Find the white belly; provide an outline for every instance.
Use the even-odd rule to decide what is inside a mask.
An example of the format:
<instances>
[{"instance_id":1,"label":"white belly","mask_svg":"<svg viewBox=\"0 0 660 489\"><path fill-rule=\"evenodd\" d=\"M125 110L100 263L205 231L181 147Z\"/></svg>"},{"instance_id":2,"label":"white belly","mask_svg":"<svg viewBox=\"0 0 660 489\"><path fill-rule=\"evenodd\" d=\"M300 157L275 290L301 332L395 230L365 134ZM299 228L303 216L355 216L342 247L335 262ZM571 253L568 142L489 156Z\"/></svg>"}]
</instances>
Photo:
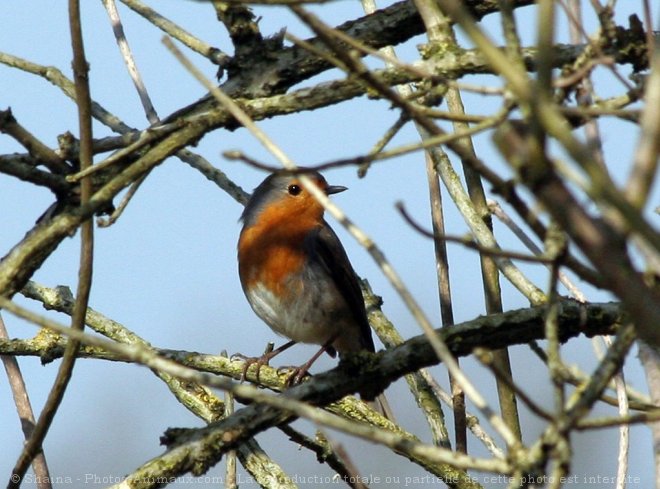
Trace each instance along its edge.
<instances>
[{"instance_id":1,"label":"white belly","mask_svg":"<svg viewBox=\"0 0 660 489\"><path fill-rule=\"evenodd\" d=\"M321 287L319 280L314 288L314 292L301 290L296 292L292 291L286 300L282 301L260 283L255 284L246 292L249 301L256 314L263 320L277 333L297 342L322 345L341 331L347 317L347 307L343 299L336 301L336 291Z\"/></svg>"}]
</instances>

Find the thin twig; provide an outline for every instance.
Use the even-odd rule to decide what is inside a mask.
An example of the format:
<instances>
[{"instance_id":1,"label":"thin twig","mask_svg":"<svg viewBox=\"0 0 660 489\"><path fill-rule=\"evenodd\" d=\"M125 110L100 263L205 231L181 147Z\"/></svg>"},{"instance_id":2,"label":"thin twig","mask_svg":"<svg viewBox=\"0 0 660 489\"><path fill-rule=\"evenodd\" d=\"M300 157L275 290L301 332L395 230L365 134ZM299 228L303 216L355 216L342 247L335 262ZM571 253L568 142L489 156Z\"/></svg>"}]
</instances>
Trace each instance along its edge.
<instances>
[{"instance_id":1,"label":"thin twig","mask_svg":"<svg viewBox=\"0 0 660 489\"><path fill-rule=\"evenodd\" d=\"M626 477L628 473L629 461L628 459L630 447L630 428L627 423L622 423L619 427L619 442L617 458L617 482L616 489L625 489L626 485ZM616 391L620 418L626 418L629 414L629 402L626 390L626 383L623 370L622 368L614 377ZM610 336L603 336L604 343L611 349L613 341Z\"/></svg>"},{"instance_id":2,"label":"thin twig","mask_svg":"<svg viewBox=\"0 0 660 489\"><path fill-rule=\"evenodd\" d=\"M120 203L114 210L108 218L99 217L97 220L98 227L108 227L114 224L119 218L132 199L139 188L149 174L150 173L145 173L132 183L130 187L122 199Z\"/></svg>"},{"instance_id":3,"label":"thin twig","mask_svg":"<svg viewBox=\"0 0 660 489\"><path fill-rule=\"evenodd\" d=\"M66 177L67 181L74 183L79 181L83 178L93 174L101 170L106 169L116 164L131 155L136 153L141 149L156 142L180 128L180 124L175 123L149 128L143 131L134 133L136 137L135 141L127 145L123 145L123 147L102 161L93 165L86 169Z\"/></svg>"},{"instance_id":4,"label":"thin twig","mask_svg":"<svg viewBox=\"0 0 660 489\"><path fill-rule=\"evenodd\" d=\"M403 203L399 202L395 205L408 224L409 224L419 233L429 238L458 243L463 245L468 248L473 249L484 255L504 257L516 260L549 265L553 263L553 259L542 255L534 256L517 252L503 250L499 248L491 248L485 247L468 237L455 236L444 234L439 234L431 232L425 229L410 216Z\"/></svg>"},{"instance_id":5,"label":"thin twig","mask_svg":"<svg viewBox=\"0 0 660 489\"><path fill-rule=\"evenodd\" d=\"M387 150L376 152L371 151L370 153L354 157L334 160L314 165L309 165L305 167L320 171L352 165L363 166L376 161L382 161L419 151L429 149L456 141L474 135L492 128L504 121L513 107L508 104L491 116L484 117L482 121L464 130L427 137L421 141L400 146ZM272 172L280 170L279 166L267 164L250 157L237 150L229 150L222 153L224 157L231 160L240 160L256 168Z\"/></svg>"},{"instance_id":6,"label":"thin twig","mask_svg":"<svg viewBox=\"0 0 660 489\"><path fill-rule=\"evenodd\" d=\"M417 372L404 376L415 401L422 412L429 427L434 444L447 448L451 447L449 434L446 425L444 413L440 401L445 401L448 406L452 407L452 401L448 394L436 389L437 383L427 369L421 369ZM374 294L368 282L364 279L361 284L363 296L367 311L369 322L381 341L387 349L391 349L404 342L403 338L382 310L382 300Z\"/></svg>"},{"instance_id":7,"label":"thin twig","mask_svg":"<svg viewBox=\"0 0 660 489\"><path fill-rule=\"evenodd\" d=\"M495 199L488 202L490 212L494 215L513 232L516 236L535 256L539 257L543 256L543 252L531 239L511 218ZM567 275L560 271L559 274L559 279L562 283L575 298L582 303L586 303L587 299ZM552 264L551 260L548 264Z\"/></svg>"},{"instance_id":8,"label":"thin twig","mask_svg":"<svg viewBox=\"0 0 660 489\"><path fill-rule=\"evenodd\" d=\"M588 63L580 69L576 70L575 74L583 75L577 88L577 100L579 105L584 106L588 106L592 104L594 91L590 76L591 74L591 67L604 64L615 65L614 58L601 55L594 59L590 59ZM569 18L569 34L572 43L577 44L582 40L581 36L584 31L582 19L582 10L580 2L575 0L567 0L568 4L560 3L564 8ZM585 124L584 131L586 136L586 140L593 150L594 156L603 167L606 165L604 156L603 147L599 124L597 120L590 120Z\"/></svg>"},{"instance_id":9,"label":"thin twig","mask_svg":"<svg viewBox=\"0 0 660 489\"><path fill-rule=\"evenodd\" d=\"M567 402L566 412L561 422L564 426L563 429L577 424L583 417L587 415L591 406L599 399L611 380L621 368L624 360L636 338L634 325L624 324L620 329L612 344L594 372L589 378L588 382L579 389L575 391Z\"/></svg>"},{"instance_id":10,"label":"thin twig","mask_svg":"<svg viewBox=\"0 0 660 489\"><path fill-rule=\"evenodd\" d=\"M434 163L434 152L439 149L432 149L425 153L425 163L431 210L431 215L436 266L436 276L442 323L443 327L448 328L454 326L454 315L449 270L449 263L446 240L440 239L439 235L445 235L445 222L439 178ZM468 453L466 412L465 395L460 385L453 376L449 375L450 388L452 397L452 408L454 417L455 445L457 452ZM420 135L423 139L424 132L420 130Z\"/></svg>"},{"instance_id":11,"label":"thin twig","mask_svg":"<svg viewBox=\"0 0 660 489\"><path fill-rule=\"evenodd\" d=\"M373 56L380 59L386 63L391 67L396 67L409 72L422 79L432 82L436 82L443 81L431 71L422 66L416 66L401 61L391 52L385 48L377 50L370 47L341 31L337 29L329 28L327 33L330 33L339 41L365 54ZM306 49L314 49L311 44L288 33L286 37L295 43ZM337 61L336 58L325 54L334 65ZM316 48L314 52L320 52Z\"/></svg>"},{"instance_id":12,"label":"thin twig","mask_svg":"<svg viewBox=\"0 0 660 489\"><path fill-rule=\"evenodd\" d=\"M124 62L138 94L147 118L152 125L159 122L159 118L150 98L136 64L124 32L123 26L114 0L101 0L104 6L110 19L114 35Z\"/></svg>"},{"instance_id":13,"label":"thin twig","mask_svg":"<svg viewBox=\"0 0 660 489\"><path fill-rule=\"evenodd\" d=\"M660 113L657 109L660 105L660 40L657 40L651 63L651 71L646 81L645 100L645 106L642 110L640 125L641 130L634 159L633 167L626 183L625 194L628 200L637 208L641 209L647 204L651 189L657 177L660 149Z\"/></svg>"},{"instance_id":14,"label":"thin twig","mask_svg":"<svg viewBox=\"0 0 660 489\"><path fill-rule=\"evenodd\" d=\"M343 461L348 471L348 481L353 482L355 487L358 489L369 489L366 483L371 479L360 475L355 464L342 444L334 441L325 434L325 438L328 440L330 445Z\"/></svg>"},{"instance_id":15,"label":"thin twig","mask_svg":"<svg viewBox=\"0 0 660 489\"><path fill-rule=\"evenodd\" d=\"M492 352L486 349L478 348L475 351L475 355L478 360L493 372L500 380L508 385L525 404L529 409L533 413L539 417L547 421L553 421L555 418L548 412L540 406L516 384L508 372L504 372L494 363L493 359Z\"/></svg>"},{"instance_id":16,"label":"thin twig","mask_svg":"<svg viewBox=\"0 0 660 489\"><path fill-rule=\"evenodd\" d=\"M472 433L494 457L499 457L505 456L503 452L495 440L481 425L477 417L467 412L466 417L467 427ZM427 369L422 369L421 374L440 400L450 406L452 405L452 398L450 394L446 393L432 376L428 373Z\"/></svg>"},{"instance_id":17,"label":"thin twig","mask_svg":"<svg viewBox=\"0 0 660 489\"><path fill-rule=\"evenodd\" d=\"M387 145L401 130L410 119L405 114L401 114L394 123L385 133L369 152L367 156L374 156L382 152ZM366 161L358 167L358 176L364 179L372 161Z\"/></svg>"},{"instance_id":18,"label":"thin twig","mask_svg":"<svg viewBox=\"0 0 660 489\"><path fill-rule=\"evenodd\" d=\"M230 450L227 455L225 474L225 489L237 489L238 487L237 481L236 464L236 450ZM230 392L226 392L224 400L225 409L224 413L224 417L230 417L234 412L234 395Z\"/></svg>"},{"instance_id":19,"label":"thin twig","mask_svg":"<svg viewBox=\"0 0 660 489\"><path fill-rule=\"evenodd\" d=\"M147 118L151 125L159 124L160 120L158 116L136 64L124 32L120 17L114 0L102 0L111 21L114 35L123 59L138 94ZM104 227L110 226L116 222L122 214L141 185L149 174L149 171L134 182L132 184L120 203L114 210L108 219L99 218L98 222L99 226Z\"/></svg>"},{"instance_id":20,"label":"thin twig","mask_svg":"<svg viewBox=\"0 0 660 489\"><path fill-rule=\"evenodd\" d=\"M207 58L212 62L220 66L222 66L229 61L230 56L223 52L218 48L212 46L202 41L178 25L168 19L138 0L119 0L125 5L143 17L155 26L170 36L176 39L189 48Z\"/></svg>"},{"instance_id":21,"label":"thin twig","mask_svg":"<svg viewBox=\"0 0 660 489\"><path fill-rule=\"evenodd\" d=\"M21 421L21 427L26 440L30 439L34 430L35 420L34 415L24 380L18 362L15 357L2 355L1 357L5 369L16 407L18 416ZM40 451L34 458L32 465L35 474L38 489L52 489L51 480L44 452ZM7 340L9 339L2 315L0 313L0 340Z\"/></svg>"},{"instance_id":22,"label":"thin twig","mask_svg":"<svg viewBox=\"0 0 660 489\"><path fill-rule=\"evenodd\" d=\"M642 366L643 366L648 387L652 402L656 407L660 407L660 352L644 342L640 340L639 345L639 355ZM654 446L660 445L660 421L656 421L650 424L651 433ZM660 450L654 450L654 455L655 477L656 487L660 487Z\"/></svg>"},{"instance_id":23,"label":"thin twig","mask_svg":"<svg viewBox=\"0 0 660 489\"><path fill-rule=\"evenodd\" d=\"M57 87L68 97L75 102L76 100L76 93L75 84L69 79L56 67L40 65L16 56L10 55L6 53L0 53L0 62L7 65L41 77L48 81ZM124 123L96 102L92 102L92 111L94 118L98 120L111 129L119 133L125 133L135 130Z\"/></svg>"},{"instance_id":24,"label":"thin twig","mask_svg":"<svg viewBox=\"0 0 660 489\"><path fill-rule=\"evenodd\" d=\"M318 430L314 438L310 438L294 428L290 424L278 426L281 431L287 435L291 441L314 452L318 460L328 464L336 473L342 481L346 483L349 487L356 489L357 487L355 481L351 480L351 473L340 456L333 448L321 430Z\"/></svg>"},{"instance_id":25,"label":"thin twig","mask_svg":"<svg viewBox=\"0 0 660 489\"><path fill-rule=\"evenodd\" d=\"M604 429L626 425L641 424L656 423L660 422L660 409L657 409L643 413L631 414L623 416L613 416L583 419L576 425L576 429L581 430Z\"/></svg>"},{"instance_id":26,"label":"thin twig","mask_svg":"<svg viewBox=\"0 0 660 489\"><path fill-rule=\"evenodd\" d=\"M0 111L0 133L4 133L9 135L25 148L39 163L45 165L53 174L65 175L71 172L72 168L55 152L38 139L18 122L13 115L11 109Z\"/></svg>"}]
</instances>

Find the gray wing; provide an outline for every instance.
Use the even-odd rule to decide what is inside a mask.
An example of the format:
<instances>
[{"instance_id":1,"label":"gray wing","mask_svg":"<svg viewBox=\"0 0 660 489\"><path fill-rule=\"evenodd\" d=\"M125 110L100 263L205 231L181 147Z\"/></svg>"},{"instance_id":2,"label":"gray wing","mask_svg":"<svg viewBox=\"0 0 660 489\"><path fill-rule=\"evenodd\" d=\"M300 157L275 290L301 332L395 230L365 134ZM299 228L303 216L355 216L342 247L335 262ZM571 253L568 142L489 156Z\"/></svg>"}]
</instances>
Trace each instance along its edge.
<instances>
[{"instance_id":1,"label":"gray wing","mask_svg":"<svg viewBox=\"0 0 660 489\"><path fill-rule=\"evenodd\" d=\"M360 338L364 349L374 353L375 349L363 299L357 276L339 239L330 226L326 224L319 229L314 237L310 240L316 254L344 297L356 322L360 328Z\"/></svg>"}]
</instances>

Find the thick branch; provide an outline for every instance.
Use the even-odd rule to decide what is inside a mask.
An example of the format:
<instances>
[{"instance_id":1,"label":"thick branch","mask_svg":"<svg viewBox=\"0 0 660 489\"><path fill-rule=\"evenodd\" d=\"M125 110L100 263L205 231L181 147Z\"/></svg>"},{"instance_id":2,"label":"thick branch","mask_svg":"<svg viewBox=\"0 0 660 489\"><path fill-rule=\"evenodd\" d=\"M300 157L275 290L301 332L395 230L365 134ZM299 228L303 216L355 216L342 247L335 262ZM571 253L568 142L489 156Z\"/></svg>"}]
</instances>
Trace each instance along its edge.
<instances>
[{"instance_id":1,"label":"thick branch","mask_svg":"<svg viewBox=\"0 0 660 489\"><path fill-rule=\"evenodd\" d=\"M372 397L394 380L420 368L437 363L437 357L424 335L407 341L399 347L373 355L359 355L341 362L336 369L313 377L311 381L284 392L284 396L316 405L326 405L356 391L361 391L367 397ZM131 481L155 481L158 477L179 475L186 472L203 473L216 463L227 451L269 427L291 419L291 415L272 407L258 403L241 410L227 419L198 430L187 430L185 437L163 455L155 459L130 477ZM545 308L538 307L485 317L437 331L456 355L467 355L477 346L495 348L542 338ZM572 301L563 301L559 309L559 336L562 341L582 333L588 335L612 333L616 323L624 321L618 304L602 304L582 305ZM237 363L221 357L164 352L168 357L180 360L185 358L187 364L200 370L216 371L218 365ZM0 342L0 353L12 354L11 345L17 343L27 346L25 342ZM240 376L241 364L234 366L236 376ZM85 347L81 354L96 354ZM138 487L154 487L147 483ZM49 348L51 357L55 349ZM108 355L95 350L101 356Z\"/></svg>"},{"instance_id":2,"label":"thick branch","mask_svg":"<svg viewBox=\"0 0 660 489\"><path fill-rule=\"evenodd\" d=\"M149 462L132 474L129 479L133 481L143 481L164 476L175 476L188 471L198 474L204 473L222 458L227 451L244 440L276 424L291 421L292 416L278 409L260 404L254 404L238 411L227 419L196 430L189 430L164 454ZM420 368L437 362L437 358L424 335L407 341L399 347L377 354L372 361L343 361L336 369L314 376L311 381L288 390L282 395L314 405L324 405L343 396L364 389L365 384L374 389L371 394L385 387L393 380ZM543 319L545 308L532 308L482 318L450 328L437 331L457 355L470 353L474 344L467 339L472 338L491 348L499 348L510 342L525 341L543 337ZM585 325L598 323L607 330L622 319L617 305L609 304L582 306L570 301L564 301L560 307L560 336L564 341L569 336L588 331ZM131 487L152 487L148 485L139 484Z\"/></svg>"},{"instance_id":3,"label":"thick branch","mask_svg":"<svg viewBox=\"0 0 660 489\"><path fill-rule=\"evenodd\" d=\"M297 46L279 48L277 43L266 43L263 47L271 50L257 62L247 66L238 74L230 78L222 86L223 91L232 97L254 98L283 93L295 85L333 67L329 62ZM343 23L336 29L372 48L377 49L387 46L400 44L415 36L424 32L424 26L412 2L405 0L360 18ZM476 18L480 19L486 15L499 11L498 1L494 0L467 0L465 4ZM179 117L208 110L215 105L214 98L207 96L173 114L166 119L172 120ZM323 42L318 38L313 38L306 41L315 48L325 50ZM532 0L519 0L515 3L518 7L533 4Z\"/></svg>"},{"instance_id":4,"label":"thick branch","mask_svg":"<svg viewBox=\"0 0 660 489\"><path fill-rule=\"evenodd\" d=\"M476 347L496 349L544 339L544 321L545 307L531 307L483 317L454 325L450 328L437 330L455 356L469 356ZM562 342L583 334L588 337L614 333L624 314L619 303L601 303L583 304L570 300L566 300L561 303L559 319L559 335ZM0 341L0 354L23 356L39 356L45 364L61 357L66 341L63 337L44 336L40 335L30 340L17 339L9 341ZM240 379L242 372L242 363L233 362L226 358L184 351L160 350L166 356L193 368ZM411 371L438 363L422 335L408 340L400 346L407 352L397 354L410 359L408 367ZM116 354L89 346L81 349L79 355L84 358L93 358L114 361L123 361ZM278 377L274 369L264 365L261 370L260 380L267 380L269 369L274 373L273 383L263 384L272 388L280 389L286 384L276 384ZM45 308L70 313L72 304L58 300ZM257 380L249 372L248 380ZM387 381L395 380L396 376Z\"/></svg>"}]
</instances>

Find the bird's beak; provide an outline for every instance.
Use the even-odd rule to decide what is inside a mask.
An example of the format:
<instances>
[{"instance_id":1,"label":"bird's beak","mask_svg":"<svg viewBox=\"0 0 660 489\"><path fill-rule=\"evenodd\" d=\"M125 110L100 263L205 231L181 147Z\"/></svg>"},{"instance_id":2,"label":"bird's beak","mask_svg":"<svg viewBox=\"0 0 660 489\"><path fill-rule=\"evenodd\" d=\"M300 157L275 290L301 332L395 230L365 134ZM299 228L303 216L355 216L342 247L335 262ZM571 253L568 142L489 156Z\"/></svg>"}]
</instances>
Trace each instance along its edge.
<instances>
[{"instance_id":1,"label":"bird's beak","mask_svg":"<svg viewBox=\"0 0 660 489\"><path fill-rule=\"evenodd\" d=\"M330 185L328 185L325 190L326 195L330 195L342 192L348 189L344 186Z\"/></svg>"}]
</instances>

